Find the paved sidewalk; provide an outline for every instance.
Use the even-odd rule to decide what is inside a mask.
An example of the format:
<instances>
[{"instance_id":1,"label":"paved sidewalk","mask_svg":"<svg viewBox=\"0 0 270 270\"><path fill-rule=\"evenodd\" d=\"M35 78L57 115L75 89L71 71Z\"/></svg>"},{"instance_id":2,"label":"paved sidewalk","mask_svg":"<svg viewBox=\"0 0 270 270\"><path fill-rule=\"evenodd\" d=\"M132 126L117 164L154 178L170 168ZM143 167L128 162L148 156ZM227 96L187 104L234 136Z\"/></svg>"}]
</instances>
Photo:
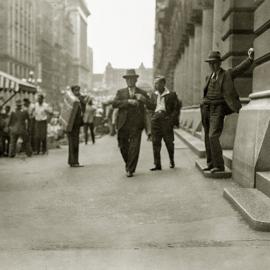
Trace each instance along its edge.
<instances>
[{"instance_id":1,"label":"paved sidewalk","mask_svg":"<svg viewBox=\"0 0 270 270\"><path fill-rule=\"evenodd\" d=\"M151 144L143 138L140 160L135 178L126 178L123 164L117 146L116 139L108 136L98 140L96 145L81 145L81 163L85 164L85 168L69 168L66 163L67 148L51 151L48 156L41 156L28 159L0 159L0 254L1 270L64 269L124 269L185 269L199 270L230 269L269 269L270 233L253 231L222 196L224 187L235 186L230 180L216 180L204 178L195 167L195 155L176 137L176 166L174 170L169 169L167 154L163 147L163 172L150 172L149 168L153 167Z\"/></svg>"}]
</instances>

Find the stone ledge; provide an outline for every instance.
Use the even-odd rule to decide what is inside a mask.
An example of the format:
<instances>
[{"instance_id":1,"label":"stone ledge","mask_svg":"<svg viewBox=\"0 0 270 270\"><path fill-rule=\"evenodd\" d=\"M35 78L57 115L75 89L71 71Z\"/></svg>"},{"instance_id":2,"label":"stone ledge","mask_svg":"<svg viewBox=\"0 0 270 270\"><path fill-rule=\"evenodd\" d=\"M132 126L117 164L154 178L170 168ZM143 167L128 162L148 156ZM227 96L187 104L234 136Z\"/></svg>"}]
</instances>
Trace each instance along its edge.
<instances>
[{"instance_id":1,"label":"stone ledge","mask_svg":"<svg viewBox=\"0 0 270 270\"><path fill-rule=\"evenodd\" d=\"M203 175L208 178L223 179L231 178L232 174L230 170L226 167L225 166L225 171L223 172L214 173L214 174L209 171L203 171L203 167L204 169L206 166L206 161L203 159L199 160L198 159L195 163L196 167L200 170Z\"/></svg>"},{"instance_id":2,"label":"stone ledge","mask_svg":"<svg viewBox=\"0 0 270 270\"><path fill-rule=\"evenodd\" d=\"M223 156L225 164L229 169L232 169L232 164L233 154L233 150L223 150Z\"/></svg>"},{"instance_id":3,"label":"stone ledge","mask_svg":"<svg viewBox=\"0 0 270 270\"><path fill-rule=\"evenodd\" d=\"M263 231L270 231L270 198L268 197L260 191L256 189L246 188L225 188L223 195L241 214L245 218L248 223L254 230Z\"/></svg>"},{"instance_id":4,"label":"stone ledge","mask_svg":"<svg viewBox=\"0 0 270 270\"><path fill-rule=\"evenodd\" d=\"M204 142L186 131L185 131L181 129L174 131L176 135L176 136L183 140L184 143L187 144L196 155L201 158L205 157L205 149Z\"/></svg>"},{"instance_id":5,"label":"stone ledge","mask_svg":"<svg viewBox=\"0 0 270 270\"><path fill-rule=\"evenodd\" d=\"M269 197L270 197L270 172L257 172L256 175L256 188L262 192Z\"/></svg>"}]
</instances>

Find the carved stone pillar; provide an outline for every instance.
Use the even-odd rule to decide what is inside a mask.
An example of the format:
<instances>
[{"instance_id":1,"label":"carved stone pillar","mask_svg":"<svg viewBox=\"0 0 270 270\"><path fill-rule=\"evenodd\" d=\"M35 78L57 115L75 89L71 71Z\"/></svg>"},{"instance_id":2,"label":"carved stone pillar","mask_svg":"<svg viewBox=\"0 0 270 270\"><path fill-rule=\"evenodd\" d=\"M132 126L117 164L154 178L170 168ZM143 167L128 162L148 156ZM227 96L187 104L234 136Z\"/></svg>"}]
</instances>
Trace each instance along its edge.
<instances>
[{"instance_id":1,"label":"carved stone pillar","mask_svg":"<svg viewBox=\"0 0 270 270\"><path fill-rule=\"evenodd\" d=\"M188 58L188 66L186 67L188 71L188 75L187 78L188 82L187 87L187 105L191 106L192 104L193 106L193 71L194 47L194 37L192 34L189 38Z\"/></svg>"},{"instance_id":2,"label":"carved stone pillar","mask_svg":"<svg viewBox=\"0 0 270 270\"><path fill-rule=\"evenodd\" d=\"M213 40L212 49L216 51L222 51L222 26L223 20L222 22L223 8L223 1L221 0L214 0L213 19Z\"/></svg>"},{"instance_id":3,"label":"carved stone pillar","mask_svg":"<svg viewBox=\"0 0 270 270\"><path fill-rule=\"evenodd\" d=\"M202 25L202 35L201 56L201 87L202 89L205 84L207 75L209 75L210 71L209 67L205 61L208 57L209 53L212 49L213 31L213 9L211 5L205 5L207 6L203 6Z\"/></svg>"},{"instance_id":4,"label":"carved stone pillar","mask_svg":"<svg viewBox=\"0 0 270 270\"><path fill-rule=\"evenodd\" d=\"M194 37L194 45L193 64L193 105L196 105L200 103L201 91L201 53L202 33L202 26L199 24L195 24Z\"/></svg>"}]
</instances>

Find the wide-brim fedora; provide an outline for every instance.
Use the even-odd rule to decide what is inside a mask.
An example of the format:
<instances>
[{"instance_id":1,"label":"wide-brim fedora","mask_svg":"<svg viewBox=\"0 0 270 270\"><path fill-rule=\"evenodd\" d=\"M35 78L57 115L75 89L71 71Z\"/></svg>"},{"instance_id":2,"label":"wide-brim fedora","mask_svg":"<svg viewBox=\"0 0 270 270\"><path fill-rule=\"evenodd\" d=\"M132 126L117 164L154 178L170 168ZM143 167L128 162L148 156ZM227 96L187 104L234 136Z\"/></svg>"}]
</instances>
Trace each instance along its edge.
<instances>
[{"instance_id":1,"label":"wide-brim fedora","mask_svg":"<svg viewBox=\"0 0 270 270\"><path fill-rule=\"evenodd\" d=\"M221 55L219 51L213 51L209 53L208 58L204 61L207 62L221 62L222 60Z\"/></svg>"},{"instance_id":2,"label":"wide-brim fedora","mask_svg":"<svg viewBox=\"0 0 270 270\"><path fill-rule=\"evenodd\" d=\"M138 78L139 77L138 73L137 75L135 69L127 69L125 75L124 73L123 78L134 77Z\"/></svg>"}]
</instances>

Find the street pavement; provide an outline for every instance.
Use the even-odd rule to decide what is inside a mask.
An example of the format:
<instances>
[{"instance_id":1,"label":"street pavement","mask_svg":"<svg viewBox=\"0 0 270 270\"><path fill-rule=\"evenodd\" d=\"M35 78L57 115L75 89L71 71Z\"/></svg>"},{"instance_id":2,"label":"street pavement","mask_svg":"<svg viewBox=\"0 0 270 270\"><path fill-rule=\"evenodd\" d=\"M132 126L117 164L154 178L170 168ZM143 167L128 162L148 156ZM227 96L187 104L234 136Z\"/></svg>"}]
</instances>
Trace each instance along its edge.
<instances>
[{"instance_id":1,"label":"street pavement","mask_svg":"<svg viewBox=\"0 0 270 270\"><path fill-rule=\"evenodd\" d=\"M253 231L247 224L222 196L223 188L236 185L229 179L205 179L195 167L196 156L176 137L176 169L170 169L165 146L162 151L163 172L149 172L152 165L152 145L143 137L139 162L135 178L126 178L124 168L115 137L106 136L97 140L95 145L80 145L80 162L86 166L82 168L68 168L67 163L67 147L50 151L48 155L29 158L19 157L12 159L0 159L0 270L68 270L81 269L85 270L106 269L119 270L140 269L221 270L239 270L270 269L270 233Z\"/></svg>"}]
</instances>

